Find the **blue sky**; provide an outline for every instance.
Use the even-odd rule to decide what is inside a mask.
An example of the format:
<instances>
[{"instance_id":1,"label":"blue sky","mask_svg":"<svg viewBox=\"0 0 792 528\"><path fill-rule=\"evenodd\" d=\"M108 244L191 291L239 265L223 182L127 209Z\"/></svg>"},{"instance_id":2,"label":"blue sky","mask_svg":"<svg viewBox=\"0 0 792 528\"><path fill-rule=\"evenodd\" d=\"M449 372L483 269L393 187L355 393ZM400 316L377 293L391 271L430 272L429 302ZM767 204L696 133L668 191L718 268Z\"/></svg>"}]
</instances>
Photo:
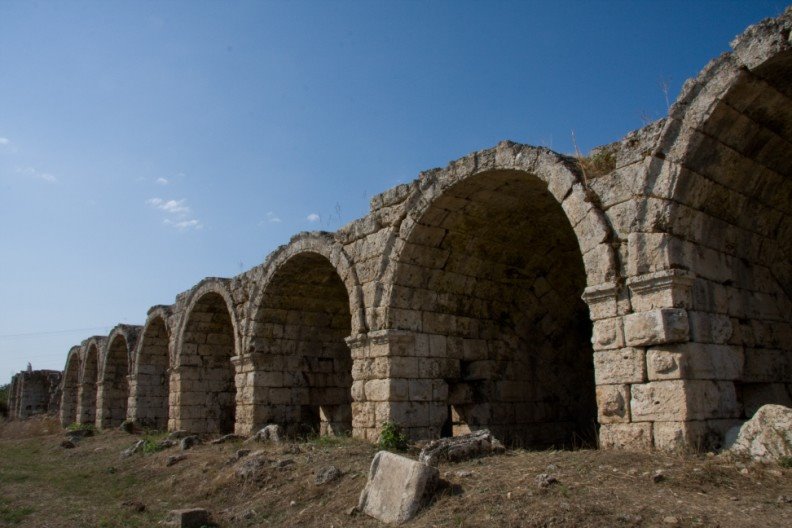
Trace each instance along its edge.
<instances>
[{"instance_id":1,"label":"blue sky","mask_svg":"<svg viewBox=\"0 0 792 528\"><path fill-rule=\"evenodd\" d=\"M106 334L115 323L143 324L149 306L173 302L175 295L207 276L230 276L261 263L267 254L301 230L332 230L366 213L370 197L431 168L506 139L572 152L572 130L582 151L613 141L666 113L665 81L672 102L685 79L695 75L748 25L783 12L783 1L711 2L448 2L442 1L358 2L46 2L5 0L0 7L0 384L31 361L34 367L62 369L68 348L93 334Z\"/></svg>"}]
</instances>

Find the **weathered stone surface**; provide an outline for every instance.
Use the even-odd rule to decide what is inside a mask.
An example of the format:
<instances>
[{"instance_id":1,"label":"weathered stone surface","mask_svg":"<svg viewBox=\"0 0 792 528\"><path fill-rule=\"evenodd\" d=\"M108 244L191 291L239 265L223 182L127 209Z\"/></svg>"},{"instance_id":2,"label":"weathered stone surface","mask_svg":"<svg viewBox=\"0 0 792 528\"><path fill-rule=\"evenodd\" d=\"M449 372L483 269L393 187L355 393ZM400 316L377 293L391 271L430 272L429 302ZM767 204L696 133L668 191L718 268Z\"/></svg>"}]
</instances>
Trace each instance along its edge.
<instances>
[{"instance_id":1,"label":"weathered stone surface","mask_svg":"<svg viewBox=\"0 0 792 528\"><path fill-rule=\"evenodd\" d=\"M199 437L195 435L190 435L192 436L187 436L182 438L180 442L180 450L188 450L195 446L200 444L201 442Z\"/></svg>"},{"instance_id":2,"label":"weathered stone surface","mask_svg":"<svg viewBox=\"0 0 792 528\"><path fill-rule=\"evenodd\" d=\"M684 309L668 308L654 310L627 315L624 319L626 343L630 346L647 346L686 341L689 337L689 327L687 313Z\"/></svg>"},{"instance_id":3,"label":"weathered stone surface","mask_svg":"<svg viewBox=\"0 0 792 528\"><path fill-rule=\"evenodd\" d=\"M343 472L336 467L332 465L319 469L316 473L314 481L316 485L323 485L333 481L341 477Z\"/></svg>"},{"instance_id":4,"label":"weathered stone surface","mask_svg":"<svg viewBox=\"0 0 792 528\"><path fill-rule=\"evenodd\" d=\"M270 442L279 443L282 441L283 433L280 427L276 424L268 424L255 433L248 441Z\"/></svg>"},{"instance_id":5,"label":"weathered stone surface","mask_svg":"<svg viewBox=\"0 0 792 528\"><path fill-rule=\"evenodd\" d=\"M776 405L765 405L759 409L753 417L741 426L733 444L724 446L730 451L736 454L748 456L756 460L767 462L777 461L782 457L792 457L792 408Z\"/></svg>"},{"instance_id":6,"label":"weathered stone surface","mask_svg":"<svg viewBox=\"0 0 792 528\"><path fill-rule=\"evenodd\" d=\"M502 453L505 449L501 442L496 439L489 430L483 429L469 434L436 440L431 442L420 451L419 462L436 467L441 461L454 462L491 454Z\"/></svg>"},{"instance_id":7,"label":"weathered stone surface","mask_svg":"<svg viewBox=\"0 0 792 528\"><path fill-rule=\"evenodd\" d=\"M121 458L127 458L137 453L142 451L145 444L144 440L137 441L130 447L121 452Z\"/></svg>"},{"instance_id":8,"label":"weathered stone surface","mask_svg":"<svg viewBox=\"0 0 792 528\"><path fill-rule=\"evenodd\" d=\"M399 455L380 450L373 458L366 485L359 498L358 510L383 522L397 524L405 522L411 519L434 490L439 476L437 469Z\"/></svg>"}]
</instances>

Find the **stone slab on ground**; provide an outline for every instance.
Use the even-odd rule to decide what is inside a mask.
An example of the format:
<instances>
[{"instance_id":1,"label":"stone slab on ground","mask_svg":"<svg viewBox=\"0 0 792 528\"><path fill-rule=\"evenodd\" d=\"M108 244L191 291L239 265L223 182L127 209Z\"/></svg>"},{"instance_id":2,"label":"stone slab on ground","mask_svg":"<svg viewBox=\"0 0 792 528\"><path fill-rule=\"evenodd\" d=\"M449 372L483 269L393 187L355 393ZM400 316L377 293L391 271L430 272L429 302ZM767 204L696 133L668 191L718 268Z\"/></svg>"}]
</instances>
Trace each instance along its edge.
<instances>
[{"instance_id":1,"label":"stone slab on ground","mask_svg":"<svg viewBox=\"0 0 792 528\"><path fill-rule=\"evenodd\" d=\"M454 462L491 454L504 452L505 448L491 433L487 428L469 434L435 440L431 442L422 449L419 456L419 462L435 467L441 461Z\"/></svg>"},{"instance_id":2,"label":"stone slab on ground","mask_svg":"<svg viewBox=\"0 0 792 528\"><path fill-rule=\"evenodd\" d=\"M386 523L398 524L408 521L416 514L435 488L439 477L438 469L402 456L385 451L380 451L374 456L370 469L367 483L359 498L358 509L368 515Z\"/></svg>"}]
</instances>

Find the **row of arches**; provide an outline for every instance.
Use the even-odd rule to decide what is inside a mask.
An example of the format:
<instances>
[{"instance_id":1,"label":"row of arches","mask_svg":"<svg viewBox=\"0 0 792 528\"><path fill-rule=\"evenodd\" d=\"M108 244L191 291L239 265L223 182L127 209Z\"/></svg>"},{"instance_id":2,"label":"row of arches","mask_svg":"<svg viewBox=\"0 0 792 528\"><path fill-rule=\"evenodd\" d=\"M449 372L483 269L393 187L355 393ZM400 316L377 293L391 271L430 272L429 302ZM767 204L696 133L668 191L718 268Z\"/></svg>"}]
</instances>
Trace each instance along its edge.
<instances>
[{"instance_id":1,"label":"row of arches","mask_svg":"<svg viewBox=\"0 0 792 528\"><path fill-rule=\"evenodd\" d=\"M544 149L505 142L492 149L474 153L374 198L370 214L335 233L303 233L272 254L262 265L232 279L207 278L171 305L152 308L143 327L118 326L109 336L91 338L69 352L64 376L62 419L113 428L127 418L151 428L246 433L265 423L280 423L306 433L354 433L373 440L384 420L406 425L412 437L450 436L485 427L510 444L557 445L606 438L609 445L697 442L690 434L743 418L760 403L792 401L792 271L792 213L790 52L788 40L790 13L748 31L733 53L717 60L688 85L666 119L609 148L614 164L606 174L588 175L577 160Z\"/></svg>"}]
</instances>

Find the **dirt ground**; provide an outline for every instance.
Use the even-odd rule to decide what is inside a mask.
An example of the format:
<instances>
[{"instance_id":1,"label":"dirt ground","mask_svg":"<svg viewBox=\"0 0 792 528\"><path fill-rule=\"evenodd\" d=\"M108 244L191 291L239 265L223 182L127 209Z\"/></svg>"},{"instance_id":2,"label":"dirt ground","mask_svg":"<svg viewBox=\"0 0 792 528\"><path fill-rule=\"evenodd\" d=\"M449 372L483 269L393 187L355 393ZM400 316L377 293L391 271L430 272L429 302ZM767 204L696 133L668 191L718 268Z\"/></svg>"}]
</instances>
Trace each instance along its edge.
<instances>
[{"instance_id":1,"label":"dirt ground","mask_svg":"<svg viewBox=\"0 0 792 528\"><path fill-rule=\"evenodd\" d=\"M351 511L364 485L375 446L349 439L315 439L298 443L273 444L232 442L216 445L204 443L184 453L187 458L167 468L167 458L182 453L178 447L121 458L120 453L141 437L113 430L83 439L73 450L59 446L66 436L54 421L36 420L0 425L0 526L39 527L161 527L169 510L191 507L208 508L217 527L289 526L354 527L381 526L378 521ZM422 527L711 526L792 527L792 469L774 465L755 464L710 454L625 453L581 449L573 451L508 451L504 454L439 467L443 481L431 504L405 526ZM237 470L249 456L235 462L237 449L263 450L264 464L246 478L238 477ZM343 476L322 486L315 483L315 472L330 465L340 468ZM541 473L557 478L557 482L543 489L536 481ZM148 436L154 442L165 436Z\"/></svg>"}]
</instances>

